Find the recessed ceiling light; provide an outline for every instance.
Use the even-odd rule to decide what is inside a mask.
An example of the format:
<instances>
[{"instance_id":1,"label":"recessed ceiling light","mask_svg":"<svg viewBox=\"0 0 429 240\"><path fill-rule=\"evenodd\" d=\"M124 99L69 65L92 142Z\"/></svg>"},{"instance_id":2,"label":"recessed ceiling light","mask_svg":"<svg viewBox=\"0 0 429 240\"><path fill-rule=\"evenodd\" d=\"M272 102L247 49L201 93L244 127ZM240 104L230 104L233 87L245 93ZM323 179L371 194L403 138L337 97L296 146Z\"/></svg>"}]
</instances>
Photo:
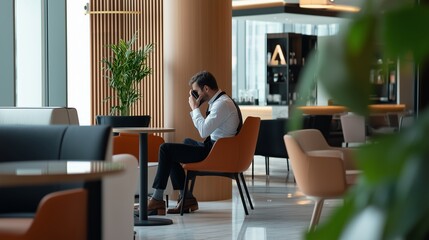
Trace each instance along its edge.
<instances>
[{"instance_id":1,"label":"recessed ceiling light","mask_svg":"<svg viewBox=\"0 0 429 240\"><path fill-rule=\"evenodd\" d=\"M284 0L243 0L239 1L232 1L232 4L233 10L249 9L254 8L273 7L283 6L286 4Z\"/></svg>"},{"instance_id":2,"label":"recessed ceiling light","mask_svg":"<svg viewBox=\"0 0 429 240\"><path fill-rule=\"evenodd\" d=\"M299 0L299 4L301 8L310 8L325 9L341 11L352 12L356 12L360 11L360 8L358 7L347 5L339 5L334 2L334 0Z\"/></svg>"}]
</instances>

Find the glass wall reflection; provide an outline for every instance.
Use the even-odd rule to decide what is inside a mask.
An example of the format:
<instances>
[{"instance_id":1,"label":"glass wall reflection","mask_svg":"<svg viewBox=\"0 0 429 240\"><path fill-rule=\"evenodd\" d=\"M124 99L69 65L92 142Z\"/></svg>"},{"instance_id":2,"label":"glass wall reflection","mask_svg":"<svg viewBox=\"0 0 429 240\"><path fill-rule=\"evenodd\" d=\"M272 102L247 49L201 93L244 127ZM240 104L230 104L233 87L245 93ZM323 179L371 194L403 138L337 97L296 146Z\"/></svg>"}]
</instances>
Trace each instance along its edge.
<instances>
[{"instance_id":1,"label":"glass wall reflection","mask_svg":"<svg viewBox=\"0 0 429 240\"><path fill-rule=\"evenodd\" d=\"M305 23L293 22L286 16L291 16L291 14L278 14L274 18L273 15L260 16L234 17L232 21L232 55L232 97L239 102L240 99L257 98L256 104L262 105L266 105L267 86L266 79L266 66L267 62L266 49L266 38L268 33L296 33L308 35L315 35L322 38L328 36L334 35L338 33L341 24L347 20L338 18L334 19L329 19L323 22L309 19ZM295 19L304 19L301 15L299 18L294 16ZM318 24L312 23L307 23L310 21L319 22ZM248 96L244 93L252 93ZM308 19L312 17L304 16ZM239 96L244 94L246 96Z\"/></svg>"},{"instance_id":2,"label":"glass wall reflection","mask_svg":"<svg viewBox=\"0 0 429 240\"><path fill-rule=\"evenodd\" d=\"M43 100L43 81L42 50L43 52L42 43L42 0L15 0L15 28L16 74L16 102L17 106L34 107L38 107L42 106Z\"/></svg>"}]
</instances>

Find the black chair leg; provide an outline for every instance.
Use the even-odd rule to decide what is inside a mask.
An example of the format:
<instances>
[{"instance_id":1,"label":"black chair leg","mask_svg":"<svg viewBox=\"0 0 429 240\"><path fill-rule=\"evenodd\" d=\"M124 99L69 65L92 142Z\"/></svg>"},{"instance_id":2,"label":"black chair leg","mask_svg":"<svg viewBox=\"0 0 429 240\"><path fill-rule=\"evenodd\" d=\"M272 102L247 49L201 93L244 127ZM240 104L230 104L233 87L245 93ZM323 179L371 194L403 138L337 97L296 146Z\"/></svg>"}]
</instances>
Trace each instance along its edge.
<instances>
[{"instance_id":1,"label":"black chair leg","mask_svg":"<svg viewBox=\"0 0 429 240\"><path fill-rule=\"evenodd\" d=\"M193 193L194 188L196 179L196 176L192 176L190 179L191 183L191 186L189 190L190 193Z\"/></svg>"},{"instance_id":2,"label":"black chair leg","mask_svg":"<svg viewBox=\"0 0 429 240\"><path fill-rule=\"evenodd\" d=\"M181 200L182 202L180 210L180 215L183 216L184 211L184 207L187 193L188 191L188 187L190 178L190 174L189 171L186 175L185 180L184 189L184 193ZM193 185L192 183L191 185Z\"/></svg>"},{"instance_id":3,"label":"black chair leg","mask_svg":"<svg viewBox=\"0 0 429 240\"><path fill-rule=\"evenodd\" d=\"M265 159L265 165L266 171L266 175L269 176L269 171L270 173L269 168L269 157L266 156Z\"/></svg>"},{"instance_id":4,"label":"black chair leg","mask_svg":"<svg viewBox=\"0 0 429 240\"><path fill-rule=\"evenodd\" d=\"M254 157L252 160L252 181L254 178Z\"/></svg>"},{"instance_id":5,"label":"black chair leg","mask_svg":"<svg viewBox=\"0 0 429 240\"><path fill-rule=\"evenodd\" d=\"M240 173L240 176L243 183L243 187L245 190L249 203L250 206L252 210L254 209L250 196L245 179L243 173Z\"/></svg>"},{"instance_id":6,"label":"black chair leg","mask_svg":"<svg viewBox=\"0 0 429 240\"><path fill-rule=\"evenodd\" d=\"M287 167L288 173L290 170L289 163L289 159L287 157L286 159L287 163Z\"/></svg>"},{"instance_id":7,"label":"black chair leg","mask_svg":"<svg viewBox=\"0 0 429 240\"><path fill-rule=\"evenodd\" d=\"M246 215L249 215L246 205L246 204L243 193L241 187L240 181L237 173L234 173L234 177L236 181L238 189L239 189L239 191L242 202L245 212Z\"/></svg>"}]
</instances>

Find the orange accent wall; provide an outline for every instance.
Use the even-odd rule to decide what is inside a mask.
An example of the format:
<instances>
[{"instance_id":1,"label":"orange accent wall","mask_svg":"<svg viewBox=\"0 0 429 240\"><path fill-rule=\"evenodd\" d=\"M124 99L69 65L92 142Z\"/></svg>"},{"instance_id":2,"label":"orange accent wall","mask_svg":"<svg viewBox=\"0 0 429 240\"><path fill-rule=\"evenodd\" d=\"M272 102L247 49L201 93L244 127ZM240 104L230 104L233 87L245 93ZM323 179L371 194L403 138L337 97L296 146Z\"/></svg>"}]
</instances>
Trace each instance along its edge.
<instances>
[{"instance_id":1,"label":"orange accent wall","mask_svg":"<svg viewBox=\"0 0 429 240\"><path fill-rule=\"evenodd\" d=\"M190 87L188 84L190 78L196 73L200 71L205 70L212 72L217 80L219 87L227 93L231 94L232 83L231 79L232 73L232 37L232 5L230 0L164 0L164 40L165 96L165 118L166 126L176 128L174 140L180 142L187 137L202 140L193 125L191 118L189 114L191 110L189 106L188 101ZM203 104L200 110L204 113L208 104Z\"/></svg>"},{"instance_id":2,"label":"orange accent wall","mask_svg":"<svg viewBox=\"0 0 429 240\"><path fill-rule=\"evenodd\" d=\"M232 73L232 7L231 0L164 0L164 49L165 113L165 121L166 127L172 127L176 129L176 133L165 135L166 142L182 142L184 138L189 137L196 139L200 139L197 131L193 125L189 112L191 111L188 101L190 87L188 83L190 78L197 72L204 70L212 72L217 80L219 87L227 93L231 94L232 83L231 79ZM232 195L232 187L231 180L227 178L211 177L199 177L195 185L194 194L198 200L203 201L229 199ZM205 112L207 104L203 104L201 111Z\"/></svg>"}]
</instances>

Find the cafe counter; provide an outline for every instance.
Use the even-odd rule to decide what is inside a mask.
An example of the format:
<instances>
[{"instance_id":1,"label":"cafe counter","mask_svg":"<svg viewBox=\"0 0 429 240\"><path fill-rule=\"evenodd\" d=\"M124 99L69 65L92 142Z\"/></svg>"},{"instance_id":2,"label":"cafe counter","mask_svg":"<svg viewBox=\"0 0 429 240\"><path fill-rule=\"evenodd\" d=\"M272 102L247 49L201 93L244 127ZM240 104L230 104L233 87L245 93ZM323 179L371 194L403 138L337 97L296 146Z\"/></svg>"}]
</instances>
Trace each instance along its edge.
<instances>
[{"instance_id":1,"label":"cafe counter","mask_svg":"<svg viewBox=\"0 0 429 240\"><path fill-rule=\"evenodd\" d=\"M347 108L343 106L303 106L299 108L303 111L304 114L315 115L333 115L348 112ZM370 104L369 107L370 114L383 114L395 112L401 112L405 111L405 104Z\"/></svg>"},{"instance_id":2,"label":"cafe counter","mask_svg":"<svg viewBox=\"0 0 429 240\"><path fill-rule=\"evenodd\" d=\"M243 116L243 120L248 116L256 116L263 119L289 118L289 106L266 106L244 105L239 105ZM332 105L330 106L304 106L300 107L304 114L313 115L335 115L342 114L348 112L347 108L343 106L336 106ZM405 111L405 104L373 104L369 105L370 113L373 114L383 114L396 112L397 113Z\"/></svg>"}]
</instances>

